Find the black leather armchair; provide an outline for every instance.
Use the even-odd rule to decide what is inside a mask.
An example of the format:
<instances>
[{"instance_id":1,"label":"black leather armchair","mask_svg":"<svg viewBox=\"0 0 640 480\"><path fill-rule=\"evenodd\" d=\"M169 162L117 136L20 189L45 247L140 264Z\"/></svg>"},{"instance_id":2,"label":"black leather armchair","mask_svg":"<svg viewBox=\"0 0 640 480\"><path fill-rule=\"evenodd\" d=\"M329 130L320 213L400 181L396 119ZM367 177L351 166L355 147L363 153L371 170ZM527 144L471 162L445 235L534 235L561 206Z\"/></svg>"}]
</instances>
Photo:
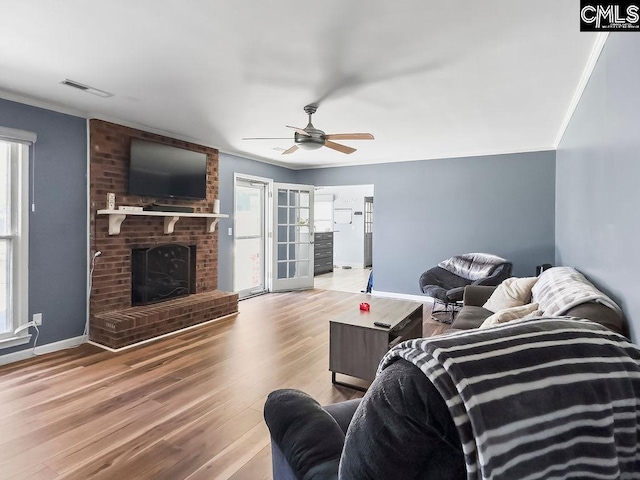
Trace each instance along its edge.
<instances>
[{"instance_id":1,"label":"black leather armchair","mask_svg":"<svg viewBox=\"0 0 640 480\"><path fill-rule=\"evenodd\" d=\"M482 253L471 253L452 257L442 262L437 266L430 269L423 273L419 280L420 289L426 295L432 297L435 301L444 305L447 312L450 305L463 299L464 287L470 285L496 286L511 275L512 263L498 256Z\"/></svg>"}]
</instances>

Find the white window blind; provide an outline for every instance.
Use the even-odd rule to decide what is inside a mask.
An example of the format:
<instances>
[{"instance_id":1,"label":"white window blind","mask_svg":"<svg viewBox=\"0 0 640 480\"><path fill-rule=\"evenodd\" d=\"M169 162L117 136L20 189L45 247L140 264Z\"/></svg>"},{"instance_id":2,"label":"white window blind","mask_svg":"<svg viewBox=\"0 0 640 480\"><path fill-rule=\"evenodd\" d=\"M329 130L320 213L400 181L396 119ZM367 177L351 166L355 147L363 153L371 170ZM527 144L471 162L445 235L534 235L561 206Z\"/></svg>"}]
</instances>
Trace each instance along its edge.
<instances>
[{"instance_id":1,"label":"white window blind","mask_svg":"<svg viewBox=\"0 0 640 480\"><path fill-rule=\"evenodd\" d=\"M16 129L9 128L0 126L0 140L3 140L7 142L20 143L27 144L27 145L35 143L37 139L37 135L32 132Z\"/></svg>"},{"instance_id":2,"label":"white window blind","mask_svg":"<svg viewBox=\"0 0 640 480\"><path fill-rule=\"evenodd\" d=\"M30 336L26 330L15 335L16 329L28 321L28 237L29 213L29 150L36 138L35 134L19 130L0 127L0 348L26 343Z\"/></svg>"}]
</instances>

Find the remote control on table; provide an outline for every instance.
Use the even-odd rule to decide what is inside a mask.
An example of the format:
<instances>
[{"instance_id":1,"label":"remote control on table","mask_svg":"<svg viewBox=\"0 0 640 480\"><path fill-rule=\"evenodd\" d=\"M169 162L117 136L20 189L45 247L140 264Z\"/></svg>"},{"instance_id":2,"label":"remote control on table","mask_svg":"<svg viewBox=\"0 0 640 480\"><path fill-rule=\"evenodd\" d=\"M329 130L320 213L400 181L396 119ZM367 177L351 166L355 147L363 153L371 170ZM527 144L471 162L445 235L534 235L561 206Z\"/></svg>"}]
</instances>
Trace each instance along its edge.
<instances>
[{"instance_id":1,"label":"remote control on table","mask_svg":"<svg viewBox=\"0 0 640 480\"><path fill-rule=\"evenodd\" d=\"M379 327L386 328L390 328L391 326L390 324L381 322L374 322L374 325Z\"/></svg>"}]
</instances>

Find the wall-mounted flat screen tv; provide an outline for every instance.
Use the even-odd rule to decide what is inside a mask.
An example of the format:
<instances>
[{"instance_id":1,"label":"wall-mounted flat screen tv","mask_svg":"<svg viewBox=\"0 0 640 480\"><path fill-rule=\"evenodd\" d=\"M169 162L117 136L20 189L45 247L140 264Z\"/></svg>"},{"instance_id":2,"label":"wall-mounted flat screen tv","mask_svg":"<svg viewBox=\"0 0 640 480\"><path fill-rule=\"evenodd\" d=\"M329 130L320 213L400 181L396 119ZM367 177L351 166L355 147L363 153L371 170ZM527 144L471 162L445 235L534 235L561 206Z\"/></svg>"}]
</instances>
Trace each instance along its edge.
<instances>
[{"instance_id":1,"label":"wall-mounted flat screen tv","mask_svg":"<svg viewBox=\"0 0 640 480\"><path fill-rule=\"evenodd\" d=\"M129 181L129 193L143 196L194 199L206 199L206 184L207 158L206 154L196 152L145 140L135 138L131 139Z\"/></svg>"}]
</instances>

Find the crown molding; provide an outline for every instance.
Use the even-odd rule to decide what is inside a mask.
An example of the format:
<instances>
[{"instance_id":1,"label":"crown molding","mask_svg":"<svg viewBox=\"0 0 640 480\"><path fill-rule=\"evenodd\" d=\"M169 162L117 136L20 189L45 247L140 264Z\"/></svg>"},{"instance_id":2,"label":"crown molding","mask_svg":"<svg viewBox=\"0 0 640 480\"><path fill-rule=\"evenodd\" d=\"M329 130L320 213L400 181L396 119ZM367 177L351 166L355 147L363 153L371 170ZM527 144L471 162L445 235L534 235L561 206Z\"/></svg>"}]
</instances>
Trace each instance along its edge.
<instances>
[{"instance_id":1,"label":"crown molding","mask_svg":"<svg viewBox=\"0 0 640 480\"><path fill-rule=\"evenodd\" d=\"M609 32L602 32L597 34L596 40L586 64L566 114L560 128L553 148L557 150L574 113L584 92L602 51L609 36Z\"/></svg>"}]
</instances>

